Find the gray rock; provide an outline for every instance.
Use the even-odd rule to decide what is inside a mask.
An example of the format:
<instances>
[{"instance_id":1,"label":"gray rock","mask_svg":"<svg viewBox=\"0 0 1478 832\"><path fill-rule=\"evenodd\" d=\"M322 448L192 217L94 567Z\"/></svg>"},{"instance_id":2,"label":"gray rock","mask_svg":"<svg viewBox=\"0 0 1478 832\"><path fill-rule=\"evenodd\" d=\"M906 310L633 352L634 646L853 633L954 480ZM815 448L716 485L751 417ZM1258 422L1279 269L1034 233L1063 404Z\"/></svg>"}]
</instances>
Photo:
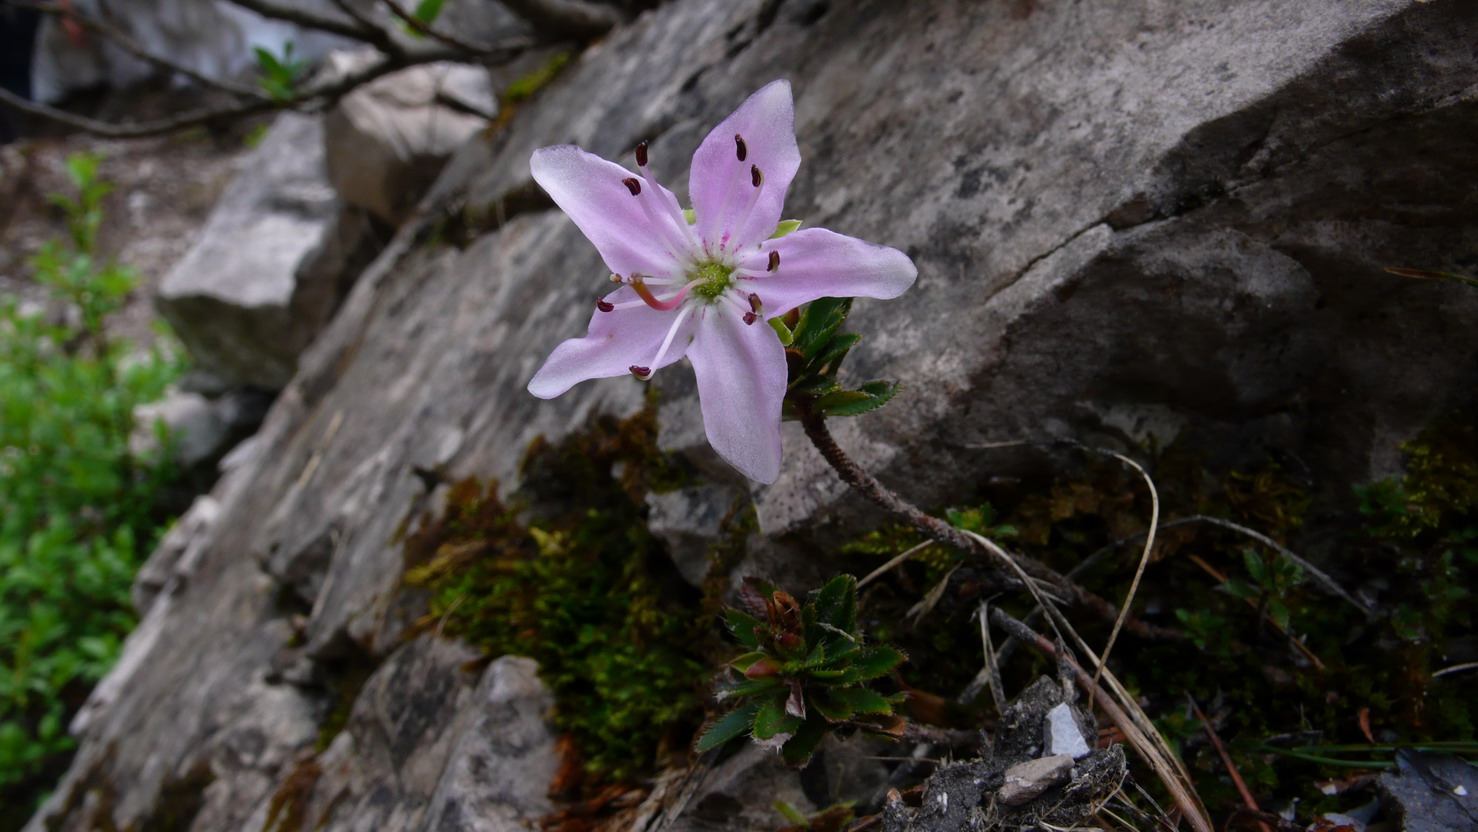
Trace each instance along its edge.
<instances>
[{"instance_id":1,"label":"gray rock","mask_svg":"<svg viewBox=\"0 0 1478 832\"><path fill-rule=\"evenodd\" d=\"M173 392L160 401L136 407L133 416L135 427L129 441L130 451L137 455L158 453L161 449L157 428L161 425L166 433L174 463L182 468L188 469L223 452L230 430L227 420L205 397L197 393Z\"/></svg>"},{"instance_id":2,"label":"gray rock","mask_svg":"<svg viewBox=\"0 0 1478 832\"><path fill-rule=\"evenodd\" d=\"M322 126L316 118L289 113L281 116L256 150L242 159L242 168L217 205L191 249L160 283L155 302L188 350L199 371L212 377L219 387L253 386L273 390L281 389L293 375L299 353L324 326L364 259L359 253L374 240L362 217L341 211L323 173Z\"/></svg>"},{"instance_id":3,"label":"gray rock","mask_svg":"<svg viewBox=\"0 0 1478 832\"><path fill-rule=\"evenodd\" d=\"M1021 806L1033 800L1050 788L1067 781L1073 766L1073 756L1066 754L1058 754L1016 764L1004 771L1004 783L996 793L996 799L1008 806Z\"/></svg>"},{"instance_id":4,"label":"gray rock","mask_svg":"<svg viewBox=\"0 0 1478 832\"><path fill-rule=\"evenodd\" d=\"M899 404L837 426L838 441L918 504L941 504L1013 462L985 441L1063 436L1106 446L1174 429L1218 467L1267 448L1296 453L1317 481L1340 486L1392 470L1398 444L1469 391L1478 295L1461 286L1399 280L1381 272L1387 264L1458 269L1478 246L1471 196L1478 22L1468 4L1365 0L1316 6L1257 0L1087 4L693 1L659 6L589 48L488 142L471 141L457 153L427 197L428 219L407 221L309 349L239 465L214 493L221 514L199 537L191 578L150 606L149 642L114 675L111 705L96 712L46 814L57 832L91 829L102 805L124 829L205 763L215 775L194 829L261 828L270 799L303 767L297 727L269 737L271 753L250 754L238 726L269 726L250 707L285 650L296 650L328 680L345 656L396 657L421 683L376 681L353 709L365 732L343 732L318 761L317 781L355 785L329 828L419 829L451 755L477 686L453 667L468 653L424 638L396 653L420 608L401 591L401 524L439 505L412 470L437 466L516 487L522 451L539 435L558 442L597 411L625 416L641 407L646 388L628 378L584 384L554 402L532 399L523 387L556 342L583 333L606 270L572 223L529 192L528 156L536 146L573 141L613 159L650 138L655 172L680 190L690 152L707 129L763 83L783 74L794 80L803 166L789 193L787 215L909 251L920 268L919 285L895 302L858 302L852 323L869 336L849 358L851 378L897 376L910 384ZM759 493L761 524L772 534L825 542L880 522L790 430L783 479ZM1121 751L1085 756L1065 790L1087 799L1123 769ZM725 774L780 789L791 775L749 752ZM691 395L674 388L662 410L664 430L693 432ZM769 577L785 585L804 570L836 572L837 563L776 557ZM1007 766L1041 755L1042 723L1036 720L1012 753L992 759ZM466 221L462 248L431 243L430 222ZM271 226L220 250L234 261L264 252ZM671 817L689 828L723 828L722 799L701 815ZM280 687L329 712L309 673ZM262 310L260 333L290 331L279 312ZM248 362L288 373L291 359ZM214 736L238 737L216 757ZM197 273L218 262L197 255Z\"/></svg>"},{"instance_id":5,"label":"gray rock","mask_svg":"<svg viewBox=\"0 0 1478 832\"><path fill-rule=\"evenodd\" d=\"M647 522L648 529L666 544L668 553L684 580L695 586L701 586L712 565L711 546L720 537L723 520L734 509L736 493L732 488L708 485L697 485L659 494L649 494L647 500L650 511Z\"/></svg>"},{"instance_id":6,"label":"gray rock","mask_svg":"<svg viewBox=\"0 0 1478 832\"><path fill-rule=\"evenodd\" d=\"M387 224L398 225L434 180L451 154L497 114L498 103L485 68L444 62L413 67L379 79L352 92L324 117L325 156L328 179L345 204L366 210ZM333 53L324 72L327 78L348 74L377 59L374 51Z\"/></svg>"},{"instance_id":7,"label":"gray rock","mask_svg":"<svg viewBox=\"0 0 1478 832\"><path fill-rule=\"evenodd\" d=\"M1073 759L1079 759L1090 753L1091 749L1085 740L1084 733L1076 718L1072 707L1066 702L1059 704L1048 711L1044 725L1044 744L1047 755L1067 755Z\"/></svg>"}]
</instances>

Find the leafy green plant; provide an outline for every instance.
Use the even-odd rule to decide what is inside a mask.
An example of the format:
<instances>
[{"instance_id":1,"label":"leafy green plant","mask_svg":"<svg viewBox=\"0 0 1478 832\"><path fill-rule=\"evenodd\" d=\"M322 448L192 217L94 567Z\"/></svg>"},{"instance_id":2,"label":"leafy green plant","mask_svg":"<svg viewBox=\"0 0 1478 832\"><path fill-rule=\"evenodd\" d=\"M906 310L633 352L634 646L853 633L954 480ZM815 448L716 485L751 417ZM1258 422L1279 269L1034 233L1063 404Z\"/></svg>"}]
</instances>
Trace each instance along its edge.
<instances>
[{"instance_id":1,"label":"leafy green plant","mask_svg":"<svg viewBox=\"0 0 1478 832\"><path fill-rule=\"evenodd\" d=\"M857 621L856 578L841 574L827 583L803 606L789 594L760 579L747 578L739 591L747 610L726 609L727 626L737 641L750 650L731 661L729 666L744 678L720 686L719 697L738 701L738 707L711 725L697 742L699 752L716 748L747 732L758 742L780 744L782 758L793 767L805 764L827 733L860 730L895 735L901 730L902 719L894 715L894 707L902 703L905 694L882 695L864 684L889 673L906 658L900 651L884 646L865 646Z\"/></svg>"},{"instance_id":2,"label":"leafy green plant","mask_svg":"<svg viewBox=\"0 0 1478 832\"><path fill-rule=\"evenodd\" d=\"M54 309L29 308L14 298L0 298L0 506L0 660L0 807L0 829L8 825L7 811L28 811L72 744L64 726L90 689L112 665L134 620L128 590L141 555L153 547L163 528L156 498L174 475L163 450L138 455L128 448L135 406L158 398L182 367L161 345L142 353L104 330L108 317L120 307L135 281L130 270L97 257L96 247L108 185L97 179L98 158L79 154L66 163L75 192L51 198L68 215L69 240L48 242L31 261L37 281L52 290Z\"/></svg>"},{"instance_id":3,"label":"leafy green plant","mask_svg":"<svg viewBox=\"0 0 1478 832\"><path fill-rule=\"evenodd\" d=\"M1291 560L1279 554L1266 558L1254 549L1243 549L1243 560L1251 580L1231 579L1222 584L1223 589L1235 597L1252 600L1259 606L1279 628L1287 629L1290 620L1289 595L1304 579L1303 570Z\"/></svg>"},{"instance_id":4,"label":"leafy green plant","mask_svg":"<svg viewBox=\"0 0 1478 832\"><path fill-rule=\"evenodd\" d=\"M297 95L297 87L302 79L308 64L302 60L295 60L293 56L294 46L290 40L284 46L280 57L261 47L254 47L260 73L257 84L274 102L283 103L291 100Z\"/></svg>"},{"instance_id":5,"label":"leafy green plant","mask_svg":"<svg viewBox=\"0 0 1478 832\"><path fill-rule=\"evenodd\" d=\"M807 305L803 311L769 321L786 345L789 380L782 412L785 419L800 419L800 408L825 416L853 416L869 412L883 406L902 389L898 382L889 380L871 380L854 389L846 389L837 381L836 374L849 352L862 338L860 334L840 331L851 307L851 299L821 298Z\"/></svg>"}]
</instances>

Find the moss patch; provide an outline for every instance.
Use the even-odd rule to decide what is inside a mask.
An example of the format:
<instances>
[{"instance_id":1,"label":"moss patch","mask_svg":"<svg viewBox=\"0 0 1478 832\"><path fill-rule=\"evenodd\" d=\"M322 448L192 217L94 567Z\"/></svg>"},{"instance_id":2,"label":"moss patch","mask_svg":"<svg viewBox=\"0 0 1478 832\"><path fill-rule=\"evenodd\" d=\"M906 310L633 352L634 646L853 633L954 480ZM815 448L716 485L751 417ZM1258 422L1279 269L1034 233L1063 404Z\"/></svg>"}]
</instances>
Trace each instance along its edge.
<instances>
[{"instance_id":1,"label":"moss patch","mask_svg":"<svg viewBox=\"0 0 1478 832\"><path fill-rule=\"evenodd\" d=\"M525 487L509 505L499 499L496 484L467 479L452 485L441 516L427 516L405 540L408 585L429 588L432 601L422 626L463 638L491 655L514 654L533 657L558 703L552 718L557 729L569 735L594 780L623 780L654 769L665 749L684 748L701 715L699 695L707 667L696 651L708 623L695 592L681 583L657 540L646 529L645 493L682 484L689 476L655 450L655 407L650 407L628 420L595 416L581 432L560 443L535 442L525 458Z\"/></svg>"}]
</instances>

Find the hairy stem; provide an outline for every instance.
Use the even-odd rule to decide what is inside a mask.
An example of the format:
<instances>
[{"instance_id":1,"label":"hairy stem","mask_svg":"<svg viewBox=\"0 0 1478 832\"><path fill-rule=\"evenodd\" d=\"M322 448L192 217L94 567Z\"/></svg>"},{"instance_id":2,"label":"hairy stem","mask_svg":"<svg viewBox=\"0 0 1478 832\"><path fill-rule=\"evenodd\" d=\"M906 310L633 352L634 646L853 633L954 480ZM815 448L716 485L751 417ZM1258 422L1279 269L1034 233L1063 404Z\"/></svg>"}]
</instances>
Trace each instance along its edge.
<instances>
[{"instance_id":1,"label":"hairy stem","mask_svg":"<svg viewBox=\"0 0 1478 832\"><path fill-rule=\"evenodd\" d=\"M979 542L945 521L926 513L897 495L860 467L837 445L826 424L824 416L798 403L801 424L808 437L844 482L872 502L889 511L903 516L910 524L935 541L973 555L987 563L999 555L1011 558L1026 574L1065 594L1069 602L1088 609L1108 620L1116 620L1120 614L1116 606L1038 561L1001 551L993 553ZM1146 623L1130 616L1125 622L1124 628L1142 637L1164 640L1180 640L1181 636L1178 632ZM1021 580L1007 573L1001 573L1000 578L1009 585L1018 586Z\"/></svg>"}]
</instances>

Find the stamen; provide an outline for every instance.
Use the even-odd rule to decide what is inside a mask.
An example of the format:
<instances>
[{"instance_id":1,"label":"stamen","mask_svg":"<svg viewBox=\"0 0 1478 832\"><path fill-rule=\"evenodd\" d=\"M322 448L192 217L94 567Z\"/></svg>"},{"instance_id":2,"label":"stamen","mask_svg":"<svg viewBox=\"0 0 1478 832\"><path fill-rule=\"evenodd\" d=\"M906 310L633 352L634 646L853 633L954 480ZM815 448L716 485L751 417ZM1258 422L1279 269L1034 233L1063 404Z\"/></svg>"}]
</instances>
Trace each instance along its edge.
<instances>
[{"instance_id":1,"label":"stamen","mask_svg":"<svg viewBox=\"0 0 1478 832\"><path fill-rule=\"evenodd\" d=\"M695 287L701 284L701 280L691 282L683 287L672 297L665 300L658 300L643 280L636 275L628 283L647 306L659 311L669 311L679 306L690 291Z\"/></svg>"},{"instance_id":2,"label":"stamen","mask_svg":"<svg viewBox=\"0 0 1478 832\"><path fill-rule=\"evenodd\" d=\"M742 318L743 322L747 325L752 325L757 319L756 313L752 312L746 312Z\"/></svg>"},{"instance_id":3,"label":"stamen","mask_svg":"<svg viewBox=\"0 0 1478 832\"><path fill-rule=\"evenodd\" d=\"M741 135L736 134L735 137L737 159L741 162L745 161L747 157L747 146Z\"/></svg>"},{"instance_id":4,"label":"stamen","mask_svg":"<svg viewBox=\"0 0 1478 832\"><path fill-rule=\"evenodd\" d=\"M638 196L641 192L641 181L635 178L628 177L622 180L622 184L624 184L630 192L632 196Z\"/></svg>"},{"instance_id":5,"label":"stamen","mask_svg":"<svg viewBox=\"0 0 1478 832\"><path fill-rule=\"evenodd\" d=\"M737 221L730 225L723 237L720 247L721 251L726 247L731 238L737 235L741 235L762 191L762 187L764 179L763 174L757 166L751 165L751 180L753 188L742 211L738 214Z\"/></svg>"},{"instance_id":6,"label":"stamen","mask_svg":"<svg viewBox=\"0 0 1478 832\"><path fill-rule=\"evenodd\" d=\"M603 298L598 297L596 300L596 304L599 311L604 312L610 312L615 309L615 305Z\"/></svg>"},{"instance_id":7,"label":"stamen","mask_svg":"<svg viewBox=\"0 0 1478 832\"><path fill-rule=\"evenodd\" d=\"M762 312L762 304L759 296L755 293L750 293L748 298L751 309L756 315Z\"/></svg>"},{"instance_id":8,"label":"stamen","mask_svg":"<svg viewBox=\"0 0 1478 832\"><path fill-rule=\"evenodd\" d=\"M678 330L691 315L695 309L689 309L676 316L652 362L653 367L660 366L665 355L671 345Z\"/></svg>"},{"instance_id":9,"label":"stamen","mask_svg":"<svg viewBox=\"0 0 1478 832\"><path fill-rule=\"evenodd\" d=\"M777 270L780 263L780 252L777 250L773 250L769 252L769 259L766 271L769 272L774 272Z\"/></svg>"},{"instance_id":10,"label":"stamen","mask_svg":"<svg viewBox=\"0 0 1478 832\"><path fill-rule=\"evenodd\" d=\"M701 248L693 231L689 226L675 197L661 188L647 165L648 161L647 142L643 142L636 148L639 171L648 186L649 198L658 200L669 222L660 222L651 207L643 203L650 221L663 230L674 255L687 255L687 259L695 258Z\"/></svg>"},{"instance_id":11,"label":"stamen","mask_svg":"<svg viewBox=\"0 0 1478 832\"><path fill-rule=\"evenodd\" d=\"M652 374L651 368L647 367L643 367L636 365L632 365L628 368L630 372L641 380L648 380Z\"/></svg>"}]
</instances>

